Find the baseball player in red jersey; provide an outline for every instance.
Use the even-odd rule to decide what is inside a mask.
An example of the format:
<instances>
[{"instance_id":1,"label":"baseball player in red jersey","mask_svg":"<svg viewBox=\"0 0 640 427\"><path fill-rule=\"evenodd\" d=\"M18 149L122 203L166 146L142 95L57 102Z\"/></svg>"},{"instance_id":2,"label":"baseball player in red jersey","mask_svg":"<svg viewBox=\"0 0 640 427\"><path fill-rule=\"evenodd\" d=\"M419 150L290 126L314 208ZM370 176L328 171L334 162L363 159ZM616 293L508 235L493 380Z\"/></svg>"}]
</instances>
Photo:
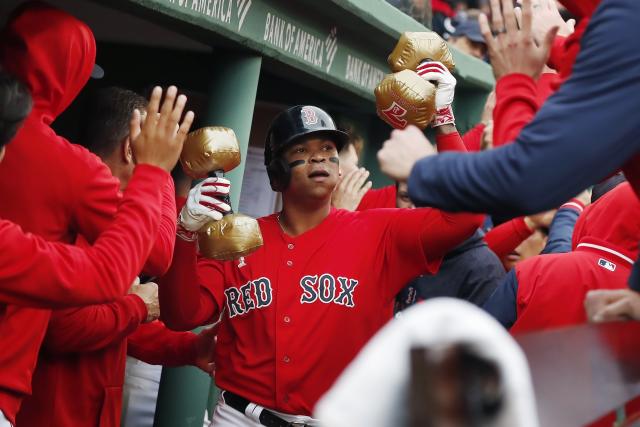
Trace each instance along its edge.
<instances>
[{"instance_id":1,"label":"baseball player in red jersey","mask_svg":"<svg viewBox=\"0 0 640 427\"><path fill-rule=\"evenodd\" d=\"M197 257L196 243L178 239L171 268L160 284L161 317L170 328L187 329L214 321L223 315L215 354L217 385L224 390L214 416L215 426L284 426L291 422L314 425L315 421L309 417L317 399L328 389L341 371L380 327L392 317L393 298L408 281L421 273L436 273L444 254L471 235L480 224L482 216L470 214L449 214L433 209L387 209L353 212L331 208L331 197L339 176L338 151L345 142L346 134L337 130L332 119L325 111L313 106L295 106L279 114L271 125L265 149L265 162L273 190L282 192L283 208L281 212L258 219L265 244L251 255L237 261L221 262ZM225 187L229 182L210 177L208 187L197 186L191 191L182 212L179 226L194 231L210 218L186 214L201 209L202 192L215 193L216 182Z\"/></svg>"}]
</instances>

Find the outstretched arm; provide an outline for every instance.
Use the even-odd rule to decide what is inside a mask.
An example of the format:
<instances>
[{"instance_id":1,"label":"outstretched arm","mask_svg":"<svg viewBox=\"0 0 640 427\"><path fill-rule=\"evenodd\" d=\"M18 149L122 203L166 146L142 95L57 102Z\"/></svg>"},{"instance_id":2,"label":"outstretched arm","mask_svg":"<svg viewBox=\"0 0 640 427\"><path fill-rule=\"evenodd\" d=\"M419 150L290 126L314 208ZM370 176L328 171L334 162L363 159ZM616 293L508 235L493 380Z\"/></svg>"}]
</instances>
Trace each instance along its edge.
<instances>
[{"instance_id":1,"label":"outstretched arm","mask_svg":"<svg viewBox=\"0 0 640 427\"><path fill-rule=\"evenodd\" d=\"M633 48L633 41L640 36L640 3L621 0L609 0L606 7L598 8L582 41L582 50L574 66L573 76L544 105L534 119L520 134L514 143L489 152L474 154L445 154L422 159L414 167L409 180L409 194L418 205L437 207L453 211L463 210L508 215L522 215L553 208L615 170L640 149L640 121L623 119L628 112L640 110L640 98L627 96L640 90L640 51Z\"/></svg>"}]
</instances>

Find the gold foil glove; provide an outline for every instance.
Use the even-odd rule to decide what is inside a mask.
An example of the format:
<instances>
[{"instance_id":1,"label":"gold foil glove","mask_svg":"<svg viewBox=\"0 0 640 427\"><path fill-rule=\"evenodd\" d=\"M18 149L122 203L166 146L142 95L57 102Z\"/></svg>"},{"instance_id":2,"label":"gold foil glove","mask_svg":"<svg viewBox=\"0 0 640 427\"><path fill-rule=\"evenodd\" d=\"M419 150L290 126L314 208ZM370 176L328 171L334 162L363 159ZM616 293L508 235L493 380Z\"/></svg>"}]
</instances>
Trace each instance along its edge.
<instances>
[{"instance_id":1,"label":"gold foil glove","mask_svg":"<svg viewBox=\"0 0 640 427\"><path fill-rule=\"evenodd\" d=\"M436 110L435 103L436 87L411 70L404 70L393 74L387 75L376 88L374 92L376 97L376 109L379 117L396 129L404 129L407 125L412 124L423 130L430 123Z\"/></svg>"},{"instance_id":2,"label":"gold foil glove","mask_svg":"<svg viewBox=\"0 0 640 427\"><path fill-rule=\"evenodd\" d=\"M441 62L451 71L456 67L451 53L446 42L440 36L434 32L403 32L393 51L387 59L393 73L407 69L415 71L420 63L425 60L429 60Z\"/></svg>"},{"instance_id":3,"label":"gold foil glove","mask_svg":"<svg viewBox=\"0 0 640 427\"><path fill-rule=\"evenodd\" d=\"M205 178L212 172L221 170L227 172L239 165L241 160L239 144L236 136L233 130L226 127L216 126L214 127L206 127L193 131L188 134L184 144L180 159L185 173L191 177L197 179Z\"/></svg>"},{"instance_id":4,"label":"gold foil glove","mask_svg":"<svg viewBox=\"0 0 640 427\"><path fill-rule=\"evenodd\" d=\"M225 215L220 221L212 221L206 224L198 233L199 252L206 258L212 258L218 260L234 260L247 255L253 252L263 245L263 241L260 229L257 221L253 218L239 213Z\"/></svg>"}]
</instances>

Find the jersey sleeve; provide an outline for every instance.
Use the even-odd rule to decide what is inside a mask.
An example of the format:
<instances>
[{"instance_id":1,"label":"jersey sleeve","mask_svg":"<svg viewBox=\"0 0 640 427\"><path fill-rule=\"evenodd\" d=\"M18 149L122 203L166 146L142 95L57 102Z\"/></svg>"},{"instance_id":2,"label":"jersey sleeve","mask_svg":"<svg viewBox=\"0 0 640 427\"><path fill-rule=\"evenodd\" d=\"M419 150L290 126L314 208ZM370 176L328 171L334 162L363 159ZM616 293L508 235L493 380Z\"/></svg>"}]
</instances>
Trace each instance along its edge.
<instances>
[{"instance_id":1,"label":"jersey sleeve","mask_svg":"<svg viewBox=\"0 0 640 427\"><path fill-rule=\"evenodd\" d=\"M436 140L438 152L455 151L466 152L467 149L463 140L457 131L447 134L439 134L436 136Z\"/></svg>"},{"instance_id":2,"label":"jersey sleeve","mask_svg":"<svg viewBox=\"0 0 640 427\"><path fill-rule=\"evenodd\" d=\"M518 282L514 268L508 273L489 298L483 305L483 309L486 311L502 324L507 329L511 328L517 319L517 300Z\"/></svg>"},{"instance_id":3,"label":"jersey sleeve","mask_svg":"<svg viewBox=\"0 0 640 427\"><path fill-rule=\"evenodd\" d=\"M174 184L172 179L168 179L163 187L162 196L162 204L160 220L156 239L144 267L144 272L150 275L159 276L163 275L168 269L171 264L176 236L176 230L177 218L176 213L175 190Z\"/></svg>"},{"instance_id":4,"label":"jersey sleeve","mask_svg":"<svg viewBox=\"0 0 640 427\"><path fill-rule=\"evenodd\" d=\"M47 242L37 236L23 233L19 227L7 221L0 221L0 229L3 237L0 241L0 301L10 304L47 308L58 308L107 302L123 295L141 268L151 249L152 242L157 230L160 214L160 196L156 189L171 179L166 171L152 166L140 165L136 168L114 221L90 248L82 248L66 244Z\"/></svg>"},{"instance_id":5,"label":"jersey sleeve","mask_svg":"<svg viewBox=\"0 0 640 427\"><path fill-rule=\"evenodd\" d=\"M128 355L136 358L150 364L168 366L181 366L194 364L197 354L198 335L191 332L178 332L170 330L160 321L153 321L153 322L142 324L128 337L128 344L127 351Z\"/></svg>"},{"instance_id":6,"label":"jersey sleeve","mask_svg":"<svg viewBox=\"0 0 640 427\"><path fill-rule=\"evenodd\" d=\"M484 239L490 249L501 259L505 257L519 246L525 240L534 233L526 224L523 217L519 217L501 224L495 227L485 234Z\"/></svg>"},{"instance_id":7,"label":"jersey sleeve","mask_svg":"<svg viewBox=\"0 0 640 427\"><path fill-rule=\"evenodd\" d=\"M135 295L130 294L110 303L83 307L78 309L58 310L53 312L51 317L43 344L46 351L52 354L61 354L96 351L126 339L146 319L147 309L142 299Z\"/></svg>"},{"instance_id":8,"label":"jersey sleeve","mask_svg":"<svg viewBox=\"0 0 640 427\"><path fill-rule=\"evenodd\" d=\"M640 111L640 97L633 97L628 94L640 92L640 50L634 48L635 41L640 35L640 3L621 0L610 0L605 8L597 9L582 40L581 49L573 68L573 74L541 108L535 118L518 136L514 143L486 152L471 154L447 153L422 159L416 163L409 180L409 196L420 205L437 207L451 211L472 211L514 216L539 212L556 207L592 184L599 181L618 168L640 150L640 120L619 120L627 116L629 111Z\"/></svg>"},{"instance_id":9,"label":"jersey sleeve","mask_svg":"<svg viewBox=\"0 0 640 427\"><path fill-rule=\"evenodd\" d=\"M391 212L391 216L383 238L385 253L384 262L382 268L383 282L390 284L387 296L391 299L411 280L424 273L433 274L437 272L445 254L471 236L479 226L482 220L481 215L467 214L451 214L438 210L437 209L399 209Z\"/></svg>"},{"instance_id":10,"label":"jersey sleeve","mask_svg":"<svg viewBox=\"0 0 640 427\"><path fill-rule=\"evenodd\" d=\"M361 211L372 209L387 208L396 208L396 185L390 185L377 189L372 189L367 192L362 199L356 210Z\"/></svg>"},{"instance_id":11,"label":"jersey sleeve","mask_svg":"<svg viewBox=\"0 0 640 427\"><path fill-rule=\"evenodd\" d=\"M498 80L496 87L496 104L494 110L493 146L498 147L513 142L520 132L533 118L540 107L537 91L538 88L536 82L530 77L523 74L509 74Z\"/></svg>"},{"instance_id":12,"label":"jersey sleeve","mask_svg":"<svg viewBox=\"0 0 640 427\"><path fill-rule=\"evenodd\" d=\"M462 139L466 148L466 151L471 152L477 152L481 150L482 136L486 126L484 123L480 123L465 133L462 137Z\"/></svg>"},{"instance_id":13,"label":"jersey sleeve","mask_svg":"<svg viewBox=\"0 0 640 427\"><path fill-rule=\"evenodd\" d=\"M210 323L218 317L224 306L224 296L223 281L224 275L223 268L221 263L203 258L198 259L195 242L187 242L177 238L176 242L173 262L166 275L160 279L159 292L161 312L161 320L170 328L174 330L190 330L196 327Z\"/></svg>"}]
</instances>

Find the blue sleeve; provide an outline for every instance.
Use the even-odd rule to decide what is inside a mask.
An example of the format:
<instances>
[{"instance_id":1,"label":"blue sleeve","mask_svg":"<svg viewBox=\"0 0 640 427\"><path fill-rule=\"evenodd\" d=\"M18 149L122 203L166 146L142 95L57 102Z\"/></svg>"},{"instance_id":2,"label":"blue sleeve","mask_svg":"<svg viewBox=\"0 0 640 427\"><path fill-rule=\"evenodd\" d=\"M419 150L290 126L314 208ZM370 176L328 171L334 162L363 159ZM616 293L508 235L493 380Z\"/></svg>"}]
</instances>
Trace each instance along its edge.
<instances>
[{"instance_id":1,"label":"blue sleeve","mask_svg":"<svg viewBox=\"0 0 640 427\"><path fill-rule=\"evenodd\" d=\"M514 143L483 153L445 153L420 160L414 167L409 180L409 195L417 206L431 206L450 211L468 211L515 216L535 213L557 207L574 195L613 172L640 149L640 120L635 120L633 116L640 108L640 55L637 43L640 38L640 1L620 0L603 0L593 17L583 37L581 48L570 79L545 103L531 123L520 134Z\"/></svg>"},{"instance_id":2,"label":"blue sleeve","mask_svg":"<svg viewBox=\"0 0 640 427\"><path fill-rule=\"evenodd\" d=\"M570 208L564 208L558 210L554 217L550 227L547 244L541 254L562 253L567 253L571 251L573 230L580 213L574 209Z\"/></svg>"},{"instance_id":3,"label":"blue sleeve","mask_svg":"<svg viewBox=\"0 0 640 427\"><path fill-rule=\"evenodd\" d=\"M513 268L504 278L483 306L483 309L486 311L502 324L505 328L509 329L515 322L517 317L517 298L516 300L518 286L517 277Z\"/></svg>"}]
</instances>

